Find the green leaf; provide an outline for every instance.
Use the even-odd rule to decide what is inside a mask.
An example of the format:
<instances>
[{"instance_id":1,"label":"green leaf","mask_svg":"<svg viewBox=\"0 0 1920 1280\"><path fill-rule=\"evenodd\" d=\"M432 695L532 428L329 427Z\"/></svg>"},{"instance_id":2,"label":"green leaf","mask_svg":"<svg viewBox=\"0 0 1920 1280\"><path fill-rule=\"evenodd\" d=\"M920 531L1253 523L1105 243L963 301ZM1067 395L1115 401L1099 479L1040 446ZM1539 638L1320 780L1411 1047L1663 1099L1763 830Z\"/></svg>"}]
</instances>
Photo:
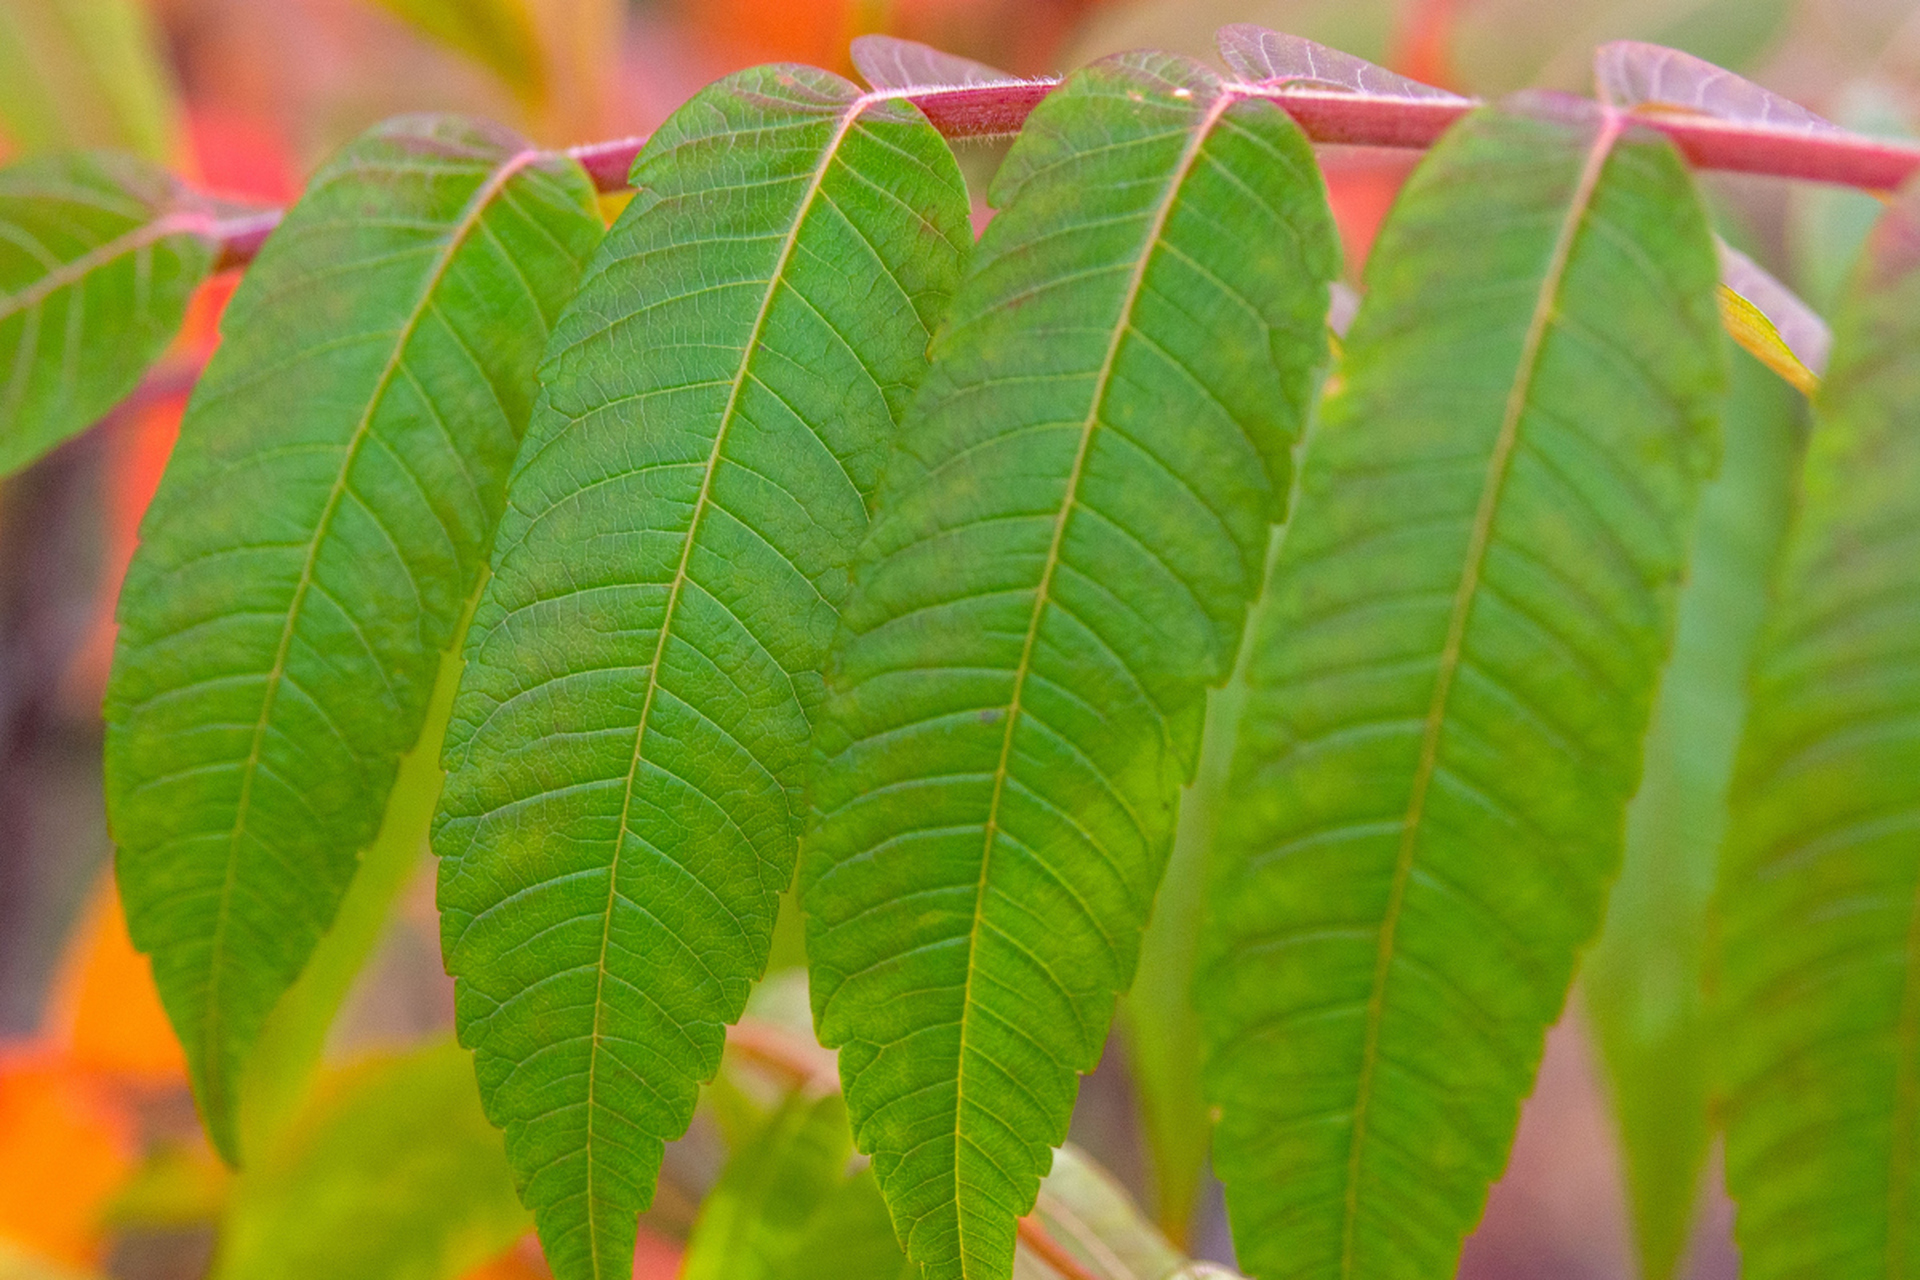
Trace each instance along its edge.
<instances>
[{"instance_id":1,"label":"green leaf","mask_svg":"<svg viewBox=\"0 0 1920 1280\"><path fill-rule=\"evenodd\" d=\"M1223 1110L1214 1145L1242 1262L1255 1276L1447 1277L1500 1169L1580 946L1594 934L1619 852L1657 678L1666 657L1698 493L1718 454L1715 412L1723 378L1713 243L1686 171L1667 143L1565 99L1539 98L1474 112L1444 138L1410 180L1368 260L1368 295L1346 340L1341 382L1323 408L1262 616L1211 898L1212 921L1197 999L1208 1040L1208 1093Z\"/></svg>"},{"instance_id":2,"label":"green leaf","mask_svg":"<svg viewBox=\"0 0 1920 1280\"><path fill-rule=\"evenodd\" d=\"M184 1044L203 1119L224 1155L236 1159L235 1093L244 1060L275 1002L300 973L380 825L401 756L419 739L439 662L479 581L509 466L531 405L534 367L548 328L601 229L588 179L573 162L539 154L503 132L449 118L413 117L376 127L324 166L247 275L226 313L224 341L197 389L121 595L119 640L107 700L107 796L123 896L135 945L152 955L159 993Z\"/></svg>"},{"instance_id":3,"label":"green leaf","mask_svg":"<svg viewBox=\"0 0 1920 1280\"><path fill-rule=\"evenodd\" d=\"M140 0L10 0L0 7L0 138L30 152L96 146L131 151L154 162L171 160L178 148L180 110L164 57L162 38L147 5Z\"/></svg>"},{"instance_id":4,"label":"green leaf","mask_svg":"<svg viewBox=\"0 0 1920 1280\"><path fill-rule=\"evenodd\" d=\"M1629 807L1621 874L1610 895L1603 934L1583 966L1581 982L1594 1035L1609 1081L1644 1280L1666 1280L1677 1272L1689 1240L1708 1149L1712 1047L1703 989L1707 924L1735 754L1746 709L1747 678L1796 479L1803 420L1800 397L1750 357L1735 354L1726 413L1726 449L1720 474L1703 492L1688 581L1680 598L1674 646L1654 708L1640 788Z\"/></svg>"},{"instance_id":5,"label":"green leaf","mask_svg":"<svg viewBox=\"0 0 1920 1280\"><path fill-rule=\"evenodd\" d=\"M516 471L448 740L449 780L436 830L445 957L458 982L458 1022L558 1277L624 1275L666 1140L680 1135L768 953L778 900L792 879L809 755L809 713L887 443L924 368L926 337L956 284L969 242L965 186L944 141L912 106L802 67L748 70L704 90L655 133L633 170L639 193L616 224L548 349L541 404Z\"/></svg>"},{"instance_id":6,"label":"green leaf","mask_svg":"<svg viewBox=\"0 0 1920 1280\"><path fill-rule=\"evenodd\" d=\"M241 1085L240 1119L243 1148L272 1141L306 1099L330 1031L359 974L387 932L394 905L426 856L428 832L445 776L439 766L443 740L462 666L457 646L443 655L419 738L399 764L377 833L361 854L359 865L326 933L319 939L299 976L276 1003L247 1062Z\"/></svg>"},{"instance_id":7,"label":"green leaf","mask_svg":"<svg viewBox=\"0 0 1920 1280\"><path fill-rule=\"evenodd\" d=\"M1232 753L1247 689L1246 674L1252 646L1243 646L1230 682L1209 695L1198 769L1181 797L1173 848L1141 945L1137 973L1119 1008L1143 1139L1151 1161L1156 1223L1177 1243L1186 1244L1206 1170L1212 1122L1201 1081L1201 1032L1192 992L1205 916L1210 853L1230 791Z\"/></svg>"},{"instance_id":8,"label":"green leaf","mask_svg":"<svg viewBox=\"0 0 1920 1280\"><path fill-rule=\"evenodd\" d=\"M488 1124L478 1104L467 1054L449 1042L356 1067L334 1080L288 1132L235 1181L214 1275L221 1280L451 1280L500 1253L528 1230L528 1216L517 1200L498 1132Z\"/></svg>"},{"instance_id":9,"label":"green leaf","mask_svg":"<svg viewBox=\"0 0 1920 1280\"><path fill-rule=\"evenodd\" d=\"M17 470L96 421L133 388L176 335L193 292L209 273L218 254L214 213L162 170L133 156L81 153L27 159L0 170L0 476Z\"/></svg>"},{"instance_id":10,"label":"green leaf","mask_svg":"<svg viewBox=\"0 0 1920 1280\"><path fill-rule=\"evenodd\" d=\"M1920 439L1913 431L1912 407L1920 400L1920 204L1910 190L1883 218L1837 315L1833 362L1818 399L1797 517L1788 539L1753 677L1751 709L1735 775L1732 816L1718 893L1718 1047L1724 1073L1727 1183L1737 1202L1743 1276L1912 1277L1920 1270L1920 973L1920 840L1915 837L1920 795Z\"/></svg>"},{"instance_id":11,"label":"green leaf","mask_svg":"<svg viewBox=\"0 0 1920 1280\"><path fill-rule=\"evenodd\" d=\"M1227 678L1288 481L1289 455L1325 352L1326 283L1338 270L1333 230L1309 147L1283 111L1229 91L1197 62L1142 53L1084 69L1035 111L995 183L996 217L933 348L934 366L895 452L846 616L815 786L816 822L802 875L815 1017L822 1043L838 1048L850 1115L910 1254L933 1279L1006 1277L1016 1230L1067 1127L1078 1073L1097 1061L1172 841L1176 800L1196 765L1207 687Z\"/></svg>"},{"instance_id":12,"label":"green leaf","mask_svg":"<svg viewBox=\"0 0 1920 1280\"><path fill-rule=\"evenodd\" d=\"M869 1171L848 1172L852 1146L844 1104L837 1093L814 1101L794 1093L735 1154L704 1202L687 1247L680 1280L785 1280L831 1259L833 1275L841 1280L900 1280L911 1275Z\"/></svg>"},{"instance_id":13,"label":"green leaf","mask_svg":"<svg viewBox=\"0 0 1920 1280\"><path fill-rule=\"evenodd\" d=\"M522 100L536 100L545 92L545 77L536 30L525 0L377 0L385 8L430 36L486 67Z\"/></svg>"}]
</instances>

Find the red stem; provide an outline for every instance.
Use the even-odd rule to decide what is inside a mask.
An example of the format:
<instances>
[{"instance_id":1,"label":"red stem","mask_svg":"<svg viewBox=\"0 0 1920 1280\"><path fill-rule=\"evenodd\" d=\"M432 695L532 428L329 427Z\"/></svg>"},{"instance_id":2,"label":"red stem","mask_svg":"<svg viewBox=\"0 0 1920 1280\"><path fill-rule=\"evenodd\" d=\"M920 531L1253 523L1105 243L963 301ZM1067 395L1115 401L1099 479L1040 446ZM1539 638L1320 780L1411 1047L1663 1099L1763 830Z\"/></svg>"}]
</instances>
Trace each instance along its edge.
<instances>
[{"instance_id":1,"label":"red stem","mask_svg":"<svg viewBox=\"0 0 1920 1280\"><path fill-rule=\"evenodd\" d=\"M237 216L217 223L212 228L213 239L220 249L213 270L221 271L245 265L256 256L270 234L278 225L285 213L279 209L266 209L259 212Z\"/></svg>"},{"instance_id":2,"label":"red stem","mask_svg":"<svg viewBox=\"0 0 1920 1280\"><path fill-rule=\"evenodd\" d=\"M1920 146L1841 132L1804 133L1681 113L1645 113L1635 120L1669 137L1692 164L1701 169L1753 173L1883 191L1895 189L1920 169ZM1473 100L1405 99L1291 85L1247 87L1283 107L1315 143L1414 149L1429 147L1454 122L1479 104ZM942 133L951 138L997 137L1016 133L1033 108L1058 85L1058 81L1038 80L931 89L907 95ZM572 148L566 153L580 162L601 192L626 190L632 164L646 139L626 138ZM223 224L232 231L221 237L221 267L239 266L252 258L279 215L276 211Z\"/></svg>"},{"instance_id":3,"label":"red stem","mask_svg":"<svg viewBox=\"0 0 1920 1280\"><path fill-rule=\"evenodd\" d=\"M1035 1213L1017 1220L1017 1236L1043 1262L1065 1280L1103 1280L1054 1238Z\"/></svg>"}]
</instances>

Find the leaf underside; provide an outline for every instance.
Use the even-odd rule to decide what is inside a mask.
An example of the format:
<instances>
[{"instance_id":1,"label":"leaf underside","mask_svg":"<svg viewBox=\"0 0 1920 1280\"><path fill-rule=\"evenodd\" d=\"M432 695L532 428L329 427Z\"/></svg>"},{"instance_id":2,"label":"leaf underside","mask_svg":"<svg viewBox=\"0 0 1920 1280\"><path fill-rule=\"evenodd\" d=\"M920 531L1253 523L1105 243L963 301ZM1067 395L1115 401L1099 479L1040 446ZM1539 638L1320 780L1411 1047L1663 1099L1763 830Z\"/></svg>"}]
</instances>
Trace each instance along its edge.
<instances>
[{"instance_id":1,"label":"leaf underside","mask_svg":"<svg viewBox=\"0 0 1920 1280\"><path fill-rule=\"evenodd\" d=\"M1803 434L1804 401L1767 369L1745 354L1734 354L1725 418L1725 456L1720 473L1703 493L1687 581L1678 608L1673 655L1663 675L1646 741L1644 777L1628 811L1621 873L1609 896L1604 931L1582 966L1580 979L1593 1036L1607 1073L1643 1280L1669 1280L1684 1261L1711 1139L1709 1106L1714 1045L1703 990L1707 924L1735 754L1746 709L1747 677L1788 515Z\"/></svg>"},{"instance_id":2,"label":"leaf underside","mask_svg":"<svg viewBox=\"0 0 1920 1280\"><path fill-rule=\"evenodd\" d=\"M893 427L924 370L926 338L957 282L969 242L965 188L947 145L911 105L867 96L824 71L772 66L742 73L702 91L654 135L633 171L639 193L615 226L549 346L535 421L512 479L490 581L469 633L466 673L447 739L449 778L436 828L445 960L458 981L458 1026L558 1277L625 1275L665 1142L685 1131L700 1083L716 1072L724 1034L766 963L778 896L792 881L820 671Z\"/></svg>"},{"instance_id":3,"label":"leaf underside","mask_svg":"<svg viewBox=\"0 0 1920 1280\"><path fill-rule=\"evenodd\" d=\"M216 1145L236 1160L235 1090L243 1059L278 997L301 971L379 825L400 757L417 739L438 666L480 577L509 466L531 405L534 366L548 329L600 232L590 184L573 162L543 157L501 131L445 117L410 117L374 128L322 168L248 274L226 313L226 338L197 389L121 595L119 639L105 708L107 796L133 942L153 957L155 982L187 1052L195 1093Z\"/></svg>"},{"instance_id":4,"label":"leaf underside","mask_svg":"<svg viewBox=\"0 0 1920 1280\"><path fill-rule=\"evenodd\" d=\"M1915 821L1920 759L1920 452L1911 406L1919 402L1920 210L1910 190L1883 219L1839 311L1832 367L1818 399L1801 496L1752 679L1752 706L1735 776L1731 824L1719 885L1718 1015L1729 1189L1740 1206L1736 1224L1744 1274L1760 1278L1920 1276L1920 1124L1920 845Z\"/></svg>"},{"instance_id":5,"label":"leaf underside","mask_svg":"<svg viewBox=\"0 0 1920 1280\"><path fill-rule=\"evenodd\" d=\"M214 261L213 216L162 169L133 157L107 153L76 153L28 159L0 170L0 476L19 469L97 420L135 386L177 333L193 293Z\"/></svg>"},{"instance_id":6,"label":"leaf underside","mask_svg":"<svg viewBox=\"0 0 1920 1280\"><path fill-rule=\"evenodd\" d=\"M1007 1276L1016 1230L1066 1129L1079 1073L1096 1062L1168 852L1179 790L1194 768L1207 687L1226 678L1289 478L1289 457L1325 351L1326 282L1338 269L1332 226L1310 149L1287 117L1268 103L1230 96L1209 71L1186 59L1144 54L1104 62L1075 75L1035 111L995 183L996 216L933 347L934 364L891 461L836 653L802 881L816 1025L823 1043L837 1047L850 1115L909 1253L933 1279Z\"/></svg>"},{"instance_id":7,"label":"leaf underside","mask_svg":"<svg viewBox=\"0 0 1920 1280\"><path fill-rule=\"evenodd\" d=\"M1345 344L1341 386L1326 402L1258 626L1229 809L1215 853L1211 933L1197 997L1208 1041L1207 1089L1223 1114L1214 1141L1242 1264L1257 1277L1446 1277L1500 1167L1579 948L1594 932L1615 863L1700 488L1715 462L1721 366L1712 242L1686 172L1668 144L1640 132L1618 138L1600 115L1538 99L1474 112L1441 141L1410 180L1368 261L1369 292Z\"/></svg>"}]
</instances>

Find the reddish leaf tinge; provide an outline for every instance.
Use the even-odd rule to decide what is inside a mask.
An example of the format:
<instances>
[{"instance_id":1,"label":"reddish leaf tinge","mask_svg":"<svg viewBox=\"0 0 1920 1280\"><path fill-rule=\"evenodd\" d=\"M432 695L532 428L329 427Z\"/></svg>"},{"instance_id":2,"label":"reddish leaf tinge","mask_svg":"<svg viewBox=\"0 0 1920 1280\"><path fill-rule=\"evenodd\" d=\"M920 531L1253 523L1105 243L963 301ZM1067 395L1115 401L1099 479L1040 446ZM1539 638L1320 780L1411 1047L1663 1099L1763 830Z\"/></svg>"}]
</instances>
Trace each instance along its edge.
<instances>
[{"instance_id":1,"label":"reddish leaf tinge","mask_svg":"<svg viewBox=\"0 0 1920 1280\"><path fill-rule=\"evenodd\" d=\"M850 48L851 60L863 79L875 90L919 88L925 86L991 84L1017 78L985 64L940 50L920 42L882 35L867 35L854 40Z\"/></svg>"},{"instance_id":2,"label":"reddish leaf tinge","mask_svg":"<svg viewBox=\"0 0 1920 1280\"><path fill-rule=\"evenodd\" d=\"M1273 84L1298 83L1326 86L1384 99L1464 101L1449 91L1400 75L1360 58L1301 37L1283 34L1252 24L1232 24L1221 29L1217 38L1222 59L1239 75L1251 81Z\"/></svg>"}]
</instances>

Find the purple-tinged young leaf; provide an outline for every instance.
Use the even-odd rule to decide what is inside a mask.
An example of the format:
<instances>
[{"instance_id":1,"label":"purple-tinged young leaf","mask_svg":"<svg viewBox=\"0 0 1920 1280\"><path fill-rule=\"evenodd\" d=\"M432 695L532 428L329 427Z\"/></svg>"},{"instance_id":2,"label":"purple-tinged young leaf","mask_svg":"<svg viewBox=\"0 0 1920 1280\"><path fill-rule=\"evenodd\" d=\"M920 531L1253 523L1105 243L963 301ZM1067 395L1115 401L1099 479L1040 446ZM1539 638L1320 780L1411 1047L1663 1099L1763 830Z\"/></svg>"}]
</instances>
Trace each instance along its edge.
<instances>
[{"instance_id":1,"label":"purple-tinged young leaf","mask_svg":"<svg viewBox=\"0 0 1920 1280\"><path fill-rule=\"evenodd\" d=\"M982 63L943 51L919 42L878 34L862 36L852 41L850 51L852 62L863 79L875 90L909 90L938 86L942 87L999 84L1020 78Z\"/></svg>"},{"instance_id":2,"label":"purple-tinged young leaf","mask_svg":"<svg viewBox=\"0 0 1920 1280\"><path fill-rule=\"evenodd\" d=\"M1651 107L1690 112L1745 124L1755 124L1794 133L1844 133L1842 129L1809 110L1730 71L1678 50L1641 42L1619 41L1604 45L1595 52L1596 89L1602 101L1617 108Z\"/></svg>"},{"instance_id":3,"label":"purple-tinged young leaf","mask_svg":"<svg viewBox=\"0 0 1920 1280\"><path fill-rule=\"evenodd\" d=\"M1216 36L1221 56L1237 75L1256 82L1299 81L1376 96L1413 99L1465 101L1460 95L1401 76L1375 64L1301 37L1279 33L1257 25L1241 23L1222 27Z\"/></svg>"}]
</instances>

